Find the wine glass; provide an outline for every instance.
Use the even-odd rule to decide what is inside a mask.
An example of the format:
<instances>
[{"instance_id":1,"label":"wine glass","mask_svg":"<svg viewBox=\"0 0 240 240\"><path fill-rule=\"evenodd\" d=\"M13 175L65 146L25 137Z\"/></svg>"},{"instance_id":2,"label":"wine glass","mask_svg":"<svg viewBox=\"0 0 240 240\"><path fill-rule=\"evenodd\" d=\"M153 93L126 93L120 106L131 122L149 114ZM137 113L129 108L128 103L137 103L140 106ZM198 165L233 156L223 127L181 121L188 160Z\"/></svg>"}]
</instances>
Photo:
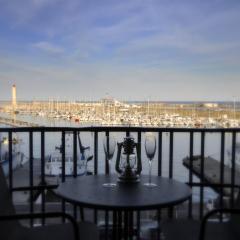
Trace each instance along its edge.
<instances>
[{"instance_id":1,"label":"wine glass","mask_svg":"<svg viewBox=\"0 0 240 240\"><path fill-rule=\"evenodd\" d=\"M108 160L109 168L109 174L111 171L111 162L113 161L111 161L113 157L116 145L116 141L114 137L112 136L105 136L103 139L103 145L106 158ZM116 186L116 183L114 183L108 182L110 183L104 183L103 186L106 187L112 187Z\"/></svg>"},{"instance_id":2,"label":"wine glass","mask_svg":"<svg viewBox=\"0 0 240 240\"><path fill-rule=\"evenodd\" d=\"M153 187L158 186L154 183L152 183L151 175L152 167L152 161L154 157L156 150L156 137L152 133L148 133L147 135L146 133L145 144L145 148L146 154L149 160L149 182L145 183L144 185L148 187Z\"/></svg>"}]
</instances>

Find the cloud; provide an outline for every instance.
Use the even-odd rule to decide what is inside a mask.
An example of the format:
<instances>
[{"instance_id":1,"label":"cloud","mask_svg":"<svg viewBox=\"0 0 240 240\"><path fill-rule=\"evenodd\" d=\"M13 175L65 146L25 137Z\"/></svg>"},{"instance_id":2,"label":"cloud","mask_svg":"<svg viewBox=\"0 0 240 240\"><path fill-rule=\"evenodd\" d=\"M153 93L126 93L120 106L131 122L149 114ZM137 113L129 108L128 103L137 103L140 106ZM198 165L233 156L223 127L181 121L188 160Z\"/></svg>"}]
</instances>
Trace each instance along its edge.
<instances>
[{"instance_id":1,"label":"cloud","mask_svg":"<svg viewBox=\"0 0 240 240\"><path fill-rule=\"evenodd\" d=\"M62 54L64 51L65 50L61 47L51 43L44 41L40 41L42 42L39 42L32 44L32 46L40 50L49 54Z\"/></svg>"},{"instance_id":2,"label":"cloud","mask_svg":"<svg viewBox=\"0 0 240 240\"><path fill-rule=\"evenodd\" d=\"M166 96L167 92L172 99L187 97L195 98L189 89L195 85L199 87L196 98L205 97L205 88L210 88L213 94L218 92L212 87L220 81L227 83L230 78L234 84L226 84L229 92L222 92L222 98L228 96L240 86L237 80L240 75L240 40L240 34L238 30L240 5L218 0L209 2L185 0L179 1L139 0L123 1L101 0L90 0L86 1L72 0L67 1L61 0L18 0L6 1L0 0L0 6L3 1L0 11L0 56L8 56L10 63L0 67L2 75L9 79L17 79L19 85L28 86L27 82L38 87L38 80L43 81L49 92L41 91L41 94L52 95L56 82L59 87L57 91L64 94L64 89L69 88L69 94L76 98L80 95L84 95L91 91L97 99L107 91L116 95L131 96L136 99L142 98L144 94L156 96ZM170 86L178 86L179 93L172 90ZM181 91L187 93L181 96ZM81 89L78 96L77 89ZM165 87L168 91L162 91ZM129 85L129 90L125 87Z\"/></svg>"}]
</instances>

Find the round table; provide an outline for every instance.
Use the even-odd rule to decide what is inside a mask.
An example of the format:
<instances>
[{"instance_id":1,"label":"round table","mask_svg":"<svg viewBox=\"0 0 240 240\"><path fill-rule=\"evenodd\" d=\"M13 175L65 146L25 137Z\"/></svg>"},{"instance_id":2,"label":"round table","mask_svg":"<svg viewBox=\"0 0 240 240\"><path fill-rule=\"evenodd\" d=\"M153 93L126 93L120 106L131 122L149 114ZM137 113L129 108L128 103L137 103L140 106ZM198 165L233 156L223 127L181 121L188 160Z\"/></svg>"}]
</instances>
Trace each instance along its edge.
<instances>
[{"instance_id":1,"label":"round table","mask_svg":"<svg viewBox=\"0 0 240 240\"><path fill-rule=\"evenodd\" d=\"M107 210L105 217L105 238L109 237L108 224L109 218L108 211L113 211L113 224L112 228L111 239L133 239L133 235L137 235L137 239L139 239L140 233L140 210L158 210L164 207L171 207L188 199L191 195L191 188L185 184L172 179L156 176L152 176L152 182L156 183L157 187L148 187L142 184L148 181L148 176L142 175L139 183L118 183L117 180L117 176L113 175L91 175L89 176L79 177L67 180L64 182L59 184L58 188L54 191L56 195L67 201L80 206L81 207L90 208L96 210ZM104 187L102 183L113 182L117 183L116 187ZM134 230L134 212L137 211L137 231Z\"/></svg>"},{"instance_id":2,"label":"round table","mask_svg":"<svg viewBox=\"0 0 240 240\"><path fill-rule=\"evenodd\" d=\"M109 210L129 210L133 211L140 210L144 210L159 209L165 207L169 207L180 203L188 199L191 195L191 188L185 184L172 179L156 176L152 176L152 182L156 183L157 187L147 187L142 184L148 181L148 176L141 175L140 182L127 184L125 183L117 183L117 176L101 175L90 175L71 179L59 184L58 188L54 191L56 195L68 201L81 206L94 209ZM118 186L114 187L104 187L103 184L107 182L116 182Z\"/></svg>"}]
</instances>

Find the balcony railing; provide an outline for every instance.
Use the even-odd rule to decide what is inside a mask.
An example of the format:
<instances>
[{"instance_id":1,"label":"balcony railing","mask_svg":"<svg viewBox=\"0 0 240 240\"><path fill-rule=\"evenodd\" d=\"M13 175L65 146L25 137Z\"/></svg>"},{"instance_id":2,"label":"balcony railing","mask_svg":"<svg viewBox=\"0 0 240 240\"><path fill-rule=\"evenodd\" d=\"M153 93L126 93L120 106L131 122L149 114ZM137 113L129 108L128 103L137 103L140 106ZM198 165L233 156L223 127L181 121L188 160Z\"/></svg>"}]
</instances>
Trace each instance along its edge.
<instances>
[{"instance_id":1,"label":"balcony railing","mask_svg":"<svg viewBox=\"0 0 240 240\"><path fill-rule=\"evenodd\" d=\"M17 133L24 136L28 143L28 147L27 154L29 159L28 166L28 184L32 189L29 193L29 212L32 213L36 212L36 207L34 192L34 188L36 184L34 180L35 168L35 156L39 154L40 170L39 168L40 182L40 186L48 183L45 173L46 141L49 135L53 133L59 133L62 147L62 158L61 162L62 166L61 180L63 183L66 179L65 169L66 145L66 134L71 133L73 164L74 173L73 177L77 176L78 137L79 133L90 133L93 139L92 151L93 155L92 168L92 172L96 175L102 172L109 175L109 167L107 159L103 159L100 155L100 150L102 146L100 139L103 134L108 135L114 133L118 133L126 136L133 135L136 141L142 146L145 132L154 132L157 137L157 148L155 166L155 174L171 178L178 178L176 171L176 167L182 166L182 157L175 154L176 146L181 145L178 141L184 140L185 144L185 154L192 160L196 154L200 156L200 170L197 178L194 174L192 161L190 161L189 169L183 169L185 177L181 180L190 185L195 193L185 205L184 215L188 218L197 218L202 219L205 213L206 193L210 189L214 189L218 195L219 203L219 207L223 207L225 197L224 188L229 188L230 193L228 197L229 207L234 207L235 191L231 186L236 185L236 147L238 140L240 129L200 129L178 128L153 128L131 127L82 127L78 128L60 127L35 127L31 128L0 128L0 134L6 134L8 139L9 176L8 177L9 187L12 194L21 191L27 191L26 186L15 186L13 166L12 162L13 158L13 135ZM207 170L205 166L206 149L209 149L209 144L218 150L219 170L220 180L217 184L212 183L204 177ZM71 209L65 201L61 201L61 211L71 211L74 217L78 219L81 214L82 217L82 210L75 206ZM41 195L40 207L37 211L44 212L48 211L46 198L43 191ZM231 181L226 184L225 177L224 166L230 162L231 170ZM98 211L94 211L92 217L93 221L97 223L101 215ZM230 142L229 159L226 159L226 139ZM107 232L110 218L109 212L104 213ZM156 217L158 221L166 215L162 211L156 212ZM141 216L139 212L136 215L136 223L139 229L140 227ZM167 210L167 216L171 218L174 217L174 210L171 208ZM140 149L141 154L144 155L144 149ZM182 133L182 138L179 140L178 135ZM210 139L214 134L214 140ZM36 142L40 147L36 148ZM43 218L42 223L46 223Z\"/></svg>"}]
</instances>

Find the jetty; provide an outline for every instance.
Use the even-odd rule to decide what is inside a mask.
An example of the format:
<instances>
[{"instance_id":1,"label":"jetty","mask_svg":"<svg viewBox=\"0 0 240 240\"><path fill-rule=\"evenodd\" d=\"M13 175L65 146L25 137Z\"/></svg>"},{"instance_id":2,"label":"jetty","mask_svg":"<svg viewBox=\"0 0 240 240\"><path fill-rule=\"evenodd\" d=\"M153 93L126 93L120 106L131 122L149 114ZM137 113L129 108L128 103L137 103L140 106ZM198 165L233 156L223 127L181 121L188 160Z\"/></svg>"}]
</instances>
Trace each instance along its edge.
<instances>
[{"instance_id":1,"label":"jetty","mask_svg":"<svg viewBox=\"0 0 240 240\"><path fill-rule=\"evenodd\" d=\"M220 171L221 165L220 161L217 160L209 156L204 158L204 168L203 175L202 177L201 170L201 156L194 156L191 161L189 157L184 158L183 161L183 165L194 173L197 177L201 178L201 181L211 184L221 184L221 175ZM223 171L224 175L223 182L225 184L232 184L231 174L232 170L230 166L224 165ZM237 169L235 172L235 184L238 185L240 184L240 173ZM223 188L223 194L227 196L231 195L231 189L227 188ZM219 192L219 188L212 188L217 192Z\"/></svg>"},{"instance_id":2,"label":"jetty","mask_svg":"<svg viewBox=\"0 0 240 240\"><path fill-rule=\"evenodd\" d=\"M13 187L16 188L23 188L27 186L29 186L30 182L29 171L29 162L26 162L24 165L19 168L14 170L13 173ZM33 186L39 186L43 184L41 181L41 159L39 158L34 158L33 160L34 164L33 179ZM29 202L30 200L30 196L28 192L23 190L24 191L16 191L14 195L14 200L17 204L21 203L20 205L23 203ZM58 177L52 176L45 176L45 182L49 185L56 185L57 187L58 181ZM34 197L35 200L41 192L42 191L35 190L33 191ZM49 192L48 190L45 192L46 196L49 196Z\"/></svg>"},{"instance_id":3,"label":"jetty","mask_svg":"<svg viewBox=\"0 0 240 240\"><path fill-rule=\"evenodd\" d=\"M20 120L9 118L4 117L0 117L0 124L9 125L13 127L38 127L39 125L35 123L32 123Z\"/></svg>"}]
</instances>

